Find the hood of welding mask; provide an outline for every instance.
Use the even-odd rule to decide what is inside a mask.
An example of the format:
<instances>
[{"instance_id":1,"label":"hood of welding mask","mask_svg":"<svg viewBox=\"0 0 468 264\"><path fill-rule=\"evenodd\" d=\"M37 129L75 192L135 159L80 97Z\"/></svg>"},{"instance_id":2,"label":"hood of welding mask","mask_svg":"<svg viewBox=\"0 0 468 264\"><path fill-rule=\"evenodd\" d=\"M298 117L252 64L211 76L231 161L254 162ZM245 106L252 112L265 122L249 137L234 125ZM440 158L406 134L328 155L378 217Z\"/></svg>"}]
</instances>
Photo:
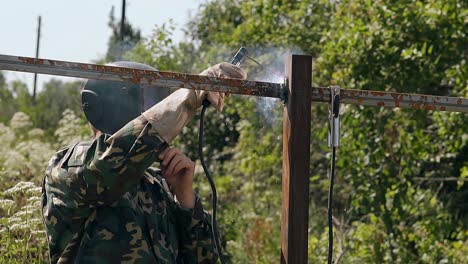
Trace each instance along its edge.
<instances>
[{"instance_id":1,"label":"hood of welding mask","mask_svg":"<svg viewBox=\"0 0 468 264\"><path fill-rule=\"evenodd\" d=\"M113 134L130 121L137 117L146 110L159 102L169 95L171 91L167 88L158 87L154 85L143 85L124 82L99 80L88 80L81 92L82 102L82 108L87 120L97 129L102 132L108 134ZM157 69L148 65L135 62L123 61L117 61L105 65L111 66L124 67L156 71Z\"/></svg>"}]
</instances>

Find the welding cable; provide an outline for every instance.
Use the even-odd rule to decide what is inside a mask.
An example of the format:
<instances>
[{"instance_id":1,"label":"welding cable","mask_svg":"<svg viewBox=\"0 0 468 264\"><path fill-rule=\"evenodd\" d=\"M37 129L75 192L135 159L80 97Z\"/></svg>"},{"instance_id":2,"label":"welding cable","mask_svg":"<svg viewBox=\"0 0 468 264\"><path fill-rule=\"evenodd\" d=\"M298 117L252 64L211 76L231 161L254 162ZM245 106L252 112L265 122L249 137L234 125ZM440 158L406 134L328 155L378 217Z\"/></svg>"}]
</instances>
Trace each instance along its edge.
<instances>
[{"instance_id":1,"label":"welding cable","mask_svg":"<svg viewBox=\"0 0 468 264\"><path fill-rule=\"evenodd\" d=\"M203 150L203 143L204 115L207 108L211 103L207 100L203 100L203 106L201 112L199 130L199 141L198 148L199 156L203 169L208 180L211 188L212 194L212 204L213 208L211 217L212 223L212 235L215 241L215 245L221 262L223 264L226 262L225 261L220 242L219 233L217 226L216 218L217 200L217 193L215 185L208 167L205 161Z\"/></svg>"},{"instance_id":2,"label":"welding cable","mask_svg":"<svg viewBox=\"0 0 468 264\"><path fill-rule=\"evenodd\" d=\"M330 182L329 186L328 199L328 231L329 235L328 250L328 264L332 264L333 256L333 225L332 212L333 192L334 178L335 174L336 152L336 147L332 147L331 169Z\"/></svg>"},{"instance_id":3,"label":"welding cable","mask_svg":"<svg viewBox=\"0 0 468 264\"><path fill-rule=\"evenodd\" d=\"M333 213L332 209L333 203L333 193L334 181L336 170L335 171L336 161L336 149L339 145L339 137L340 97L340 87L332 87L331 92L332 92L331 97L332 96L329 108L330 112L329 121L329 145L332 149L331 168L329 180L328 203L328 233L329 237L328 246L328 264L333 264Z\"/></svg>"}]
</instances>

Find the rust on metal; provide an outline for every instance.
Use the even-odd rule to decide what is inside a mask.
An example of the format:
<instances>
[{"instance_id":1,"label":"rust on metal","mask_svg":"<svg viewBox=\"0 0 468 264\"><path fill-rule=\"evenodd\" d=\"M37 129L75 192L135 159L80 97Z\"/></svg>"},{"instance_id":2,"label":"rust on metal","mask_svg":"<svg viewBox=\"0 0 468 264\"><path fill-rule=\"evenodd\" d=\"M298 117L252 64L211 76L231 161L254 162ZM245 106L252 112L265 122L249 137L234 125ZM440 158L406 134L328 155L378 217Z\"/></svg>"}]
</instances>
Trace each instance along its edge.
<instances>
[{"instance_id":1,"label":"rust on metal","mask_svg":"<svg viewBox=\"0 0 468 264\"><path fill-rule=\"evenodd\" d=\"M468 98L453 97L437 96L418 94L399 93L395 92L372 91L349 89L341 89L341 103L350 104L374 106L397 108L395 107L419 110L447 111L456 112L468 112ZM312 87L312 100L320 102L330 102L330 89L327 87Z\"/></svg>"},{"instance_id":2,"label":"rust on metal","mask_svg":"<svg viewBox=\"0 0 468 264\"><path fill-rule=\"evenodd\" d=\"M27 57L0 55L0 70L7 70L27 72L91 79L129 82L158 87L177 88L186 88L190 89L223 92L234 94L249 95L278 98L282 98L284 85L280 83L273 83L213 77L171 72L144 70L122 67L62 61L46 59L39 59Z\"/></svg>"},{"instance_id":3,"label":"rust on metal","mask_svg":"<svg viewBox=\"0 0 468 264\"><path fill-rule=\"evenodd\" d=\"M173 72L154 71L104 65L91 64L26 57L9 56L0 54L0 70L10 70L91 79L95 79L136 83L158 87L179 88L223 92L231 94L236 94L257 96L279 98L283 99L285 84L211 77ZM463 112L468 112L468 98L463 98L401 93L394 92L341 89L341 99L342 103L361 105L385 107L397 107L424 110ZM330 102L330 89L326 87L312 87L312 101L325 102Z\"/></svg>"},{"instance_id":4,"label":"rust on metal","mask_svg":"<svg viewBox=\"0 0 468 264\"><path fill-rule=\"evenodd\" d=\"M39 65L43 64L43 60L42 59L38 59L29 57L18 57L18 61L19 60L25 63L30 64L39 64Z\"/></svg>"},{"instance_id":5,"label":"rust on metal","mask_svg":"<svg viewBox=\"0 0 468 264\"><path fill-rule=\"evenodd\" d=\"M384 92L378 91L371 91L371 95L376 96L383 96L386 94Z\"/></svg>"}]
</instances>

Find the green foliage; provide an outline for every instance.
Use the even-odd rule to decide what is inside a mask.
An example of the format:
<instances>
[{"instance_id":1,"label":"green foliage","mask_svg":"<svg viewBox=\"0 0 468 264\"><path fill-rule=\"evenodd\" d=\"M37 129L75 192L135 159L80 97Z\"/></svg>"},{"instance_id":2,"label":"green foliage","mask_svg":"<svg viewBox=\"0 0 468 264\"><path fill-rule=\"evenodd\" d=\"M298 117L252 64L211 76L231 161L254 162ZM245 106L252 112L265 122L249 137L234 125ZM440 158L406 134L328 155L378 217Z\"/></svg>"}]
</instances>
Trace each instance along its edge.
<instances>
[{"instance_id":1,"label":"green foliage","mask_svg":"<svg viewBox=\"0 0 468 264\"><path fill-rule=\"evenodd\" d=\"M0 155L0 240L2 247L0 254L0 263L48 263L47 240L41 214L41 186L44 172L50 159L55 151L64 145L68 145L77 140L90 140L90 130L88 126L83 126L80 120L71 109L66 109L61 119L53 141L49 141L42 129L34 128L31 118L23 112L16 112L11 119L8 126L0 123L0 140L2 144ZM80 131L87 131L87 134L80 134Z\"/></svg>"},{"instance_id":2,"label":"green foliage","mask_svg":"<svg viewBox=\"0 0 468 264\"><path fill-rule=\"evenodd\" d=\"M51 143L45 142L44 131L33 127L31 120L25 113L19 112L12 117L9 127L0 123L0 139L2 143L2 150L0 153L0 178L2 179L0 185L1 189L9 188L19 180L32 181L38 184L41 182L41 177L48 160L53 153Z\"/></svg>"},{"instance_id":3,"label":"green foliage","mask_svg":"<svg viewBox=\"0 0 468 264\"><path fill-rule=\"evenodd\" d=\"M90 125L84 124L80 118L76 115L74 111L70 109L66 109L63 113L57 129L54 133L56 138L56 142L62 146L66 146L80 141L87 140L91 140L91 130Z\"/></svg>"},{"instance_id":4,"label":"green foliage","mask_svg":"<svg viewBox=\"0 0 468 264\"><path fill-rule=\"evenodd\" d=\"M450 182L430 181L430 178L463 177L461 169L466 166L468 153L466 134L468 127L467 116L459 113L435 113L411 110L392 110L354 107L345 107L342 124L343 138L339 153L338 169L339 173L337 215L344 220L341 224L349 227L346 236L355 238L355 231L362 231L370 236L356 244L350 239L345 243L343 261L352 263L358 261L372 262L425 263L453 263L466 262L466 258L458 249L458 243L466 244L466 236L455 236L467 230L467 211L463 201L466 197L468 189L462 182ZM382 1L342 1L336 7L335 19L330 23L330 29L322 38L322 52L316 61L314 75L319 83L334 83L349 88L466 96L467 91L466 52L465 46L466 26L462 16L466 11L466 4L459 1L394 2Z\"/></svg>"},{"instance_id":5,"label":"green foliage","mask_svg":"<svg viewBox=\"0 0 468 264\"><path fill-rule=\"evenodd\" d=\"M52 80L45 84L42 90L38 93L36 102L31 105L28 111L24 111L31 115L34 124L38 127L45 130L48 136L52 136L54 132L57 128L63 112L67 109L71 109L75 113L79 113L82 118L82 125L86 122L81 110L81 96L80 91L84 84L82 81L72 82L67 82L65 83L61 81L52 79Z\"/></svg>"},{"instance_id":6,"label":"green foliage","mask_svg":"<svg viewBox=\"0 0 468 264\"><path fill-rule=\"evenodd\" d=\"M455 0L446 1L432 0L428 1L340 1L328 30L321 39L323 51L320 57L317 61L315 77L323 82L330 83L335 82L350 88L377 90L393 90L403 92L415 92L445 95L452 94L466 95L467 82L466 51L466 28L467 2Z\"/></svg>"},{"instance_id":7,"label":"green foliage","mask_svg":"<svg viewBox=\"0 0 468 264\"><path fill-rule=\"evenodd\" d=\"M41 198L40 196L42 188L31 182L20 181L13 187L0 194L0 214L2 217L0 220L0 241L2 245L2 250L0 254L0 263L48 263L47 239L42 220L41 209Z\"/></svg>"},{"instance_id":8,"label":"green foliage","mask_svg":"<svg viewBox=\"0 0 468 264\"><path fill-rule=\"evenodd\" d=\"M172 35L175 29L175 26L172 20L159 26L155 26L151 35L149 38L143 40L138 44L135 47L133 51L125 55L125 59L128 60L135 61L147 64L157 68L158 70L167 71L192 72L193 71L201 70L198 63L198 58L195 53L195 46L189 42L174 43L172 39Z\"/></svg>"},{"instance_id":9,"label":"green foliage","mask_svg":"<svg viewBox=\"0 0 468 264\"><path fill-rule=\"evenodd\" d=\"M203 4L196 18L188 25L190 35L196 42L201 60L227 60L219 54L228 54L242 45L246 45L261 62L279 70L278 50L301 50L316 57L314 65L314 82L323 85L336 84L350 88L467 96L466 49L466 4L459 1L394 2L388 1L304 1L296 2L274 1L218 1ZM460 247L467 244L466 232L467 216L466 200L468 188L462 182L431 181L427 178L466 177L468 121L466 115L454 113L434 113L410 110L392 110L346 106L343 110L342 145L339 150L337 187L335 191L336 258L343 262L452 263L466 262L466 257ZM280 189L275 181L279 178L281 160L280 141L274 137L282 133L279 124L272 125L273 134L266 133L257 112L250 107L251 100L240 99L227 103L227 109L233 108L240 117L236 127L239 134L233 156L217 169L221 197L228 197L223 203L234 204L221 211L220 221L227 240L227 251L231 254L233 263L261 262L245 235L262 229L252 220L239 217L234 229L222 218L234 215L254 215L264 220L279 212ZM311 183L311 200L309 262L325 262L326 250L325 207L326 203L328 156L329 150L326 145L326 111L321 105L313 108ZM265 259L272 255L273 262L278 259L279 243L274 248L262 248ZM277 233L271 232L270 238L255 237L254 245L275 241ZM258 76L259 70L247 65L251 80ZM217 143L207 139L207 146ZM268 196L270 190L276 194Z\"/></svg>"},{"instance_id":10,"label":"green foliage","mask_svg":"<svg viewBox=\"0 0 468 264\"><path fill-rule=\"evenodd\" d=\"M1 102L0 109L1 111L0 122L4 124L8 122L15 112L22 112L27 114L31 119L33 126L42 129L45 133L46 138L51 139L54 137L54 133L58 126L63 113L66 109L70 109L75 113L79 114L81 124L87 123L81 110L81 89L84 84L82 81L64 82L56 79L52 79L44 85L43 89L38 92L35 101L29 93L26 84L19 81L14 81L8 84L2 81L0 77L0 98Z\"/></svg>"},{"instance_id":11,"label":"green foliage","mask_svg":"<svg viewBox=\"0 0 468 264\"><path fill-rule=\"evenodd\" d=\"M0 122L4 123L8 121L12 116L14 113L16 109L16 102L13 95L12 91L9 89L5 79L2 73L0 71L0 114L1 112L0 118Z\"/></svg>"},{"instance_id":12,"label":"green foliage","mask_svg":"<svg viewBox=\"0 0 468 264\"><path fill-rule=\"evenodd\" d=\"M297 1L251 0L214 0L202 4L197 13L186 26L186 41L175 43L172 39L174 28L172 21L155 28L152 35L137 44L131 52L120 53L124 58L149 64L163 70L197 73L210 65L229 59L240 46L246 46L256 59L278 72L283 70L283 55L290 52L311 54L314 58L313 73L314 83L322 85L338 84L344 88L409 92L468 97L468 74L466 65L467 3L459 0L399 1L338 1L316 0ZM465 181L468 176L468 114L413 110L395 110L346 105L342 107L342 143L338 152L334 213L335 237L335 263L466 263L468 254L468 186ZM280 243L282 132L282 104L278 101L231 95L222 114L208 109L205 127L205 152L219 191L219 223L230 263L278 263ZM0 139L7 148L0 153L0 176L3 189L11 188L18 180L29 181L39 184L47 158L59 145L86 137L87 132L79 107L79 83L66 84L54 81L38 95L36 105L31 104L26 86L18 81L7 85L0 74L0 121L6 123L13 117L9 126L0 123ZM327 254L326 200L330 151L326 143L326 106L314 104L312 111L309 227L309 263L325 263ZM24 237L1 234L2 245L8 239L9 253L0 253L0 260L6 262L24 258L40 259L37 253L24 253ZM193 159L197 159L198 115L174 143ZM282 81L247 61L244 66L251 79ZM198 165L196 188L203 198L206 209L210 207L209 188ZM15 201L16 209L2 209L2 230L12 229L8 219L29 203ZM119 38L119 24L111 17L112 34L109 51ZM3 194L2 201L11 205L14 197ZM42 242L28 244L36 248L43 247ZM138 31L129 34L140 41Z\"/></svg>"},{"instance_id":13,"label":"green foliage","mask_svg":"<svg viewBox=\"0 0 468 264\"><path fill-rule=\"evenodd\" d=\"M331 18L330 14L332 6L329 1L316 1L312 0L300 1L247 1L225 0L217 0L203 4L197 16L189 24L189 33L192 37L200 42L200 49L203 51L216 49L220 46L227 46L233 49L243 45L251 48L272 47L301 48L305 53L315 55L320 51L319 42L322 30L326 28Z\"/></svg>"}]
</instances>

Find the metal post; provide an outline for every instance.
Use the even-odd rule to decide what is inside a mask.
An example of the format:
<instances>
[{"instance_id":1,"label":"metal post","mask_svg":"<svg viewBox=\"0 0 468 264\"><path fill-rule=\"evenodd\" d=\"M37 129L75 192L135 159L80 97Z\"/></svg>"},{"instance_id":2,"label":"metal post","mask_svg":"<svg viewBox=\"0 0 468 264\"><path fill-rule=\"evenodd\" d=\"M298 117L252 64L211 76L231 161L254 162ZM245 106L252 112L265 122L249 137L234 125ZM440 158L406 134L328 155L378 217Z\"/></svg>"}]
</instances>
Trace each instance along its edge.
<instances>
[{"instance_id":1,"label":"metal post","mask_svg":"<svg viewBox=\"0 0 468 264\"><path fill-rule=\"evenodd\" d=\"M312 57L306 56L292 55L286 59L285 70L288 81L288 101L284 108L283 127L283 166L282 189L281 240L281 263L294 264L298 264L307 263L308 241L309 174L310 150L311 108L311 97L312 91L311 87L312 77Z\"/></svg>"},{"instance_id":2,"label":"metal post","mask_svg":"<svg viewBox=\"0 0 468 264\"><path fill-rule=\"evenodd\" d=\"M40 40L41 30L41 16L39 16L38 19L38 26L37 35L36 52L36 59L38 59L39 55ZM35 101L37 86L37 73L34 74L33 92L33 101Z\"/></svg>"}]
</instances>

